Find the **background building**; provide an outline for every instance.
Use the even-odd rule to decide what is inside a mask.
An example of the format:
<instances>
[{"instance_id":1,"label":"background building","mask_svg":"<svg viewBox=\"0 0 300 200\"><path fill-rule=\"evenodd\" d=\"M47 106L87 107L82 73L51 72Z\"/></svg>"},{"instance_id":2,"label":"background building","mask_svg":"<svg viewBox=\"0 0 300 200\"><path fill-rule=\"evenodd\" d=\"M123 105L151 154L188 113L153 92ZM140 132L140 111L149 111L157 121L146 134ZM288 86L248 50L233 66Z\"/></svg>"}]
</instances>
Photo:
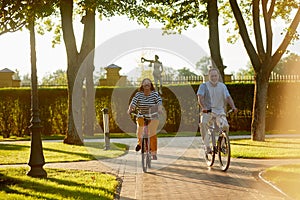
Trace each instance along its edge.
<instances>
[{"instance_id":1,"label":"background building","mask_svg":"<svg viewBox=\"0 0 300 200\"><path fill-rule=\"evenodd\" d=\"M128 83L127 76L120 76L119 72L122 68L114 64L110 64L110 65L104 68L107 72L106 73L106 78L103 78L99 80L99 85L102 86L124 86L128 85Z\"/></svg>"},{"instance_id":2,"label":"background building","mask_svg":"<svg viewBox=\"0 0 300 200\"><path fill-rule=\"evenodd\" d=\"M21 80L16 80L12 77L15 75L15 72L7 68L3 68L5 69L0 70L0 87L20 87L21 83Z\"/></svg>"}]
</instances>

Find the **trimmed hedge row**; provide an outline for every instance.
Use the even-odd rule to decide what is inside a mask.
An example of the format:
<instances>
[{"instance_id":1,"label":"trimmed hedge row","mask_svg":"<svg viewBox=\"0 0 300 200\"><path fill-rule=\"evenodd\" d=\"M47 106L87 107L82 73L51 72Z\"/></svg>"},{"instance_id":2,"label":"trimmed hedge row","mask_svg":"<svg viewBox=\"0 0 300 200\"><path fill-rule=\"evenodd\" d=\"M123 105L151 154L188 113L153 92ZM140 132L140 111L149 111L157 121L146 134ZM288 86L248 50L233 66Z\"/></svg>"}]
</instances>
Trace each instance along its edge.
<instances>
[{"instance_id":1,"label":"trimmed hedge row","mask_svg":"<svg viewBox=\"0 0 300 200\"><path fill-rule=\"evenodd\" d=\"M168 86L163 88L163 102L165 110L164 118L162 120L162 128L168 132L187 131L198 131L199 109L197 103L196 92L199 85L179 85L177 86ZM300 83L270 83L269 87L266 124L266 131L274 130L283 131L293 130L300 131L297 121L300 117ZM109 128L110 132L135 132L135 126L133 121L126 113L128 105L137 88L128 87L122 88L117 87L103 88L96 88L94 106L95 110L95 132L102 132L103 128L102 108L109 108ZM24 88L8 88L4 89L0 89L0 134L7 138L11 135L22 136L29 134L28 126L30 125L31 113L31 90ZM38 90L39 100L39 111L42 127L43 125L43 135L66 134L68 110L67 105L67 88L43 88ZM228 88L239 110L237 115L232 114L228 118L232 131L241 130L250 131L254 86L253 84L227 84ZM94 116L88 113L85 113L83 108L84 121L94 119L87 116Z\"/></svg>"}]
</instances>

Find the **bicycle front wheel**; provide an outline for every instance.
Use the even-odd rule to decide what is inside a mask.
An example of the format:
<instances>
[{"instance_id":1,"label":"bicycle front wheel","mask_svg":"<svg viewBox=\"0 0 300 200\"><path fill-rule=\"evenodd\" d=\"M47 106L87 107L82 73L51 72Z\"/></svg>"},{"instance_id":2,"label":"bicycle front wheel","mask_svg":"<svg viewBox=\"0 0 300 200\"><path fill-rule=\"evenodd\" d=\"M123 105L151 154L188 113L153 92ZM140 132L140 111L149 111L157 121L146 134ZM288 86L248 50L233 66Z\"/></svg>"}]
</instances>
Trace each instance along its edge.
<instances>
[{"instance_id":1,"label":"bicycle front wheel","mask_svg":"<svg viewBox=\"0 0 300 200\"><path fill-rule=\"evenodd\" d=\"M218 141L218 146L217 144L218 150L218 155L220 163L220 168L223 170L221 171L226 171L229 167L230 163L231 151L230 145L230 141L227 133L223 131L220 135Z\"/></svg>"},{"instance_id":2,"label":"bicycle front wheel","mask_svg":"<svg viewBox=\"0 0 300 200\"><path fill-rule=\"evenodd\" d=\"M148 148L148 140L147 138L143 138L142 141L142 147L141 151L142 157L142 166L143 172L147 172L147 168L149 163Z\"/></svg>"},{"instance_id":3,"label":"bicycle front wheel","mask_svg":"<svg viewBox=\"0 0 300 200\"><path fill-rule=\"evenodd\" d=\"M147 141L147 163L146 163L149 169L151 168L151 158L152 160L151 155L150 143L151 141L149 137L148 136Z\"/></svg>"},{"instance_id":4,"label":"bicycle front wheel","mask_svg":"<svg viewBox=\"0 0 300 200\"><path fill-rule=\"evenodd\" d=\"M205 137L209 137L209 146L211 150L211 152L207 152L207 151L204 152L204 156L207 166L211 167L212 166L213 166L215 159L215 151L216 149L214 147L215 141L214 134L210 134L210 133Z\"/></svg>"}]
</instances>

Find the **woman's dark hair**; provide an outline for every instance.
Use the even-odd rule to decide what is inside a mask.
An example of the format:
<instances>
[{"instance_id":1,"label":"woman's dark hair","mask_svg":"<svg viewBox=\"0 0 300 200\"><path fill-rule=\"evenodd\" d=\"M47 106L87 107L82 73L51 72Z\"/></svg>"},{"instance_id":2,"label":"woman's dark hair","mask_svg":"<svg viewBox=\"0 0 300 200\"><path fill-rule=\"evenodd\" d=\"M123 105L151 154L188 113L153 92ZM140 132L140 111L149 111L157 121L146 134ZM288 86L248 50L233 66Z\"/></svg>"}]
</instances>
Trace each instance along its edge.
<instances>
[{"instance_id":1,"label":"woman's dark hair","mask_svg":"<svg viewBox=\"0 0 300 200\"><path fill-rule=\"evenodd\" d=\"M143 79L138 90L139 91L144 91L143 85L144 81L148 80L150 83L150 90L152 91L156 90L155 89L152 82L149 78L144 78L146 79Z\"/></svg>"}]
</instances>

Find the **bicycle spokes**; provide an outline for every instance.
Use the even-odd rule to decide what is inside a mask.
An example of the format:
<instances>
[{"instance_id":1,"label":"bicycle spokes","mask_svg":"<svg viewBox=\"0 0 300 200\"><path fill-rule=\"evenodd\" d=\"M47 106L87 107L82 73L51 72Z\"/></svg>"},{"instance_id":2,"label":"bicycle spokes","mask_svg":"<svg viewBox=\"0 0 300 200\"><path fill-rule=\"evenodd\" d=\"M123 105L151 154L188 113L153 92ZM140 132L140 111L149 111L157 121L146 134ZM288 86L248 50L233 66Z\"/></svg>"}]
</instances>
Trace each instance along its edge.
<instances>
[{"instance_id":1,"label":"bicycle spokes","mask_svg":"<svg viewBox=\"0 0 300 200\"><path fill-rule=\"evenodd\" d=\"M218 140L216 144L218 146L214 146L213 138L214 136L209 135L209 142L210 148L213 150L210 152L206 151L206 148L205 151L205 159L206 163L209 167L213 166L215 159L215 155L218 154L219 161L221 170L224 171L225 171L229 168L230 160L230 143L228 135L227 136L226 132L222 132L219 136Z\"/></svg>"},{"instance_id":2,"label":"bicycle spokes","mask_svg":"<svg viewBox=\"0 0 300 200\"><path fill-rule=\"evenodd\" d=\"M224 132L221 132L223 133L219 136L218 145L218 155L220 163L220 166L223 171L226 171L228 169L230 162L230 143L228 135Z\"/></svg>"},{"instance_id":3,"label":"bicycle spokes","mask_svg":"<svg viewBox=\"0 0 300 200\"><path fill-rule=\"evenodd\" d=\"M142 158L142 167L144 172L147 172L147 168L148 164L146 163L148 163L147 158L147 148L148 144L146 143L148 143L147 138L143 138L142 141L142 152L141 150Z\"/></svg>"},{"instance_id":4,"label":"bicycle spokes","mask_svg":"<svg viewBox=\"0 0 300 200\"><path fill-rule=\"evenodd\" d=\"M209 147L211 151L209 152L205 147L205 159L208 166L212 166L214 164L215 156L214 140L214 134L207 134L206 138L207 137L208 137L209 143Z\"/></svg>"},{"instance_id":5,"label":"bicycle spokes","mask_svg":"<svg viewBox=\"0 0 300 200\"><path fill-rule=\"evenodd\" d=\"M228 153L228 145L226 139L226 137L222 137L222 139L220 143L220 149L221 153L226 154Z\"/></svg>"},{"instance_id":6,"label":"bicycle spokes","mask_svg":"<svg viewBox=\"0 0 300 200\"><path fill-rule=\"evenodd\" d=\"M151 158L150 145L149 141L151 141L147 138L143 138L142 143L142 164L143 172L147 172L147 168L151 168Z\"/></svg>"}]
</instances>

